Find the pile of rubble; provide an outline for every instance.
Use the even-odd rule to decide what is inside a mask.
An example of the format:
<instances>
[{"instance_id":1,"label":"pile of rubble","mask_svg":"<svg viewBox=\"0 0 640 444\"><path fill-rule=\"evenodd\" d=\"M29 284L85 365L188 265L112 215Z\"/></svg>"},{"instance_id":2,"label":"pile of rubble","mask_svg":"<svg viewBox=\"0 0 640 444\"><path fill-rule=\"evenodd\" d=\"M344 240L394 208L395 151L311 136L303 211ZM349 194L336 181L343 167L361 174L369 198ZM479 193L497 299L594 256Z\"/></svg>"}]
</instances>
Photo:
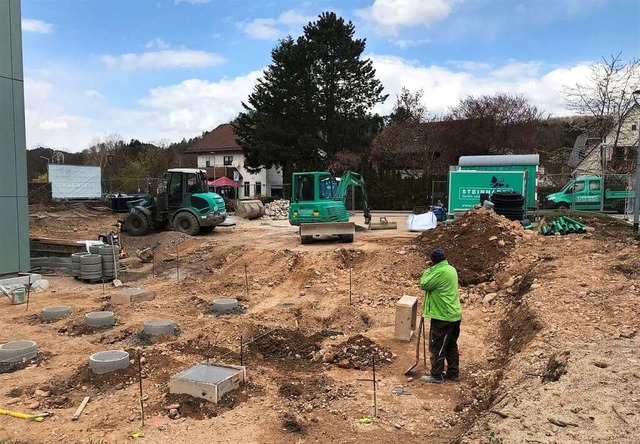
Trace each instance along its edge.
<instances>
[{"instance_id":1,"label":"pile of rubble","mask_svg":"<svg viewBox=\"0 0 640 444\"><path fill-rule=\"evenodd\" d=\"M290 204L289 200L277 200L264 205L265 214L260 219L267 220L288 220L288 212Z\"/></svg>"}]
</instances>

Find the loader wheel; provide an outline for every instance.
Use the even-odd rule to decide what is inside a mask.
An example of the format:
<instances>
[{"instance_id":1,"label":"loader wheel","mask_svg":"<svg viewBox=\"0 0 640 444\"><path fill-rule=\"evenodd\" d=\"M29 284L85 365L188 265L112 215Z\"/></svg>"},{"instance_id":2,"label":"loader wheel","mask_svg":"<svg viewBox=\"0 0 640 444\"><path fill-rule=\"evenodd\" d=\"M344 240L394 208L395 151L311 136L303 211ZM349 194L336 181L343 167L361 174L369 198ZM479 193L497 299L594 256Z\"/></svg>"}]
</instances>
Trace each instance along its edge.
<instances>
[{"instance_id":1,"label":"loader wheel","mask_svg":"<svg viewBox=\"0 0 640 444\"><path fill-rule=\"evenodd\" d=\"M559 203L556 205L556 209L563 210L569 210L569 206L565 203Z\"/></svg>"},{"instance_id":2,"label":"loader wheel","mask_svg":"<svg viewBox=\"0 0 640 444\"><path fill-rule=\"evenodd\" d=\"M192 236L196 235L200 231L200 227L198 221L194 215L186 211L179 213L175 216L174 223L176 230L182 233L187 234Z\"/></svg>"},{"instance_id":3,"label":"loader wheel","mask_svg":"<svg viewBox=\"0 0 640 444\"><path fill-rule=\"evenodd\" d=\"M200 233L204 233L205 234L213 232L215 228L215 224L214 226L202 227L200 227Z\"/></svg>"},{"instance_id":4,"label":"loader wheel","mask_svg":"<svg viewBox=\"0 0 640 444\"><path fill-rule=\"evenodd\" d=\"M349 234L345 235L341 235L341 241L344 243L352 243L354 240L354 235L352 234Z\"/></svg>"},{"instance_id":5,"label":"loader wheel","mask_svg":"<svg viewBox=\"0 0 640 444\"><path fill-rule=\"evenodd\" d=\"M149 222L147 218L144 214L137 212L132 212L127 215L125 221L125 225L129 234L133 236L140 236L145 235L149 233Z\"/></svg>"}]
</instances>

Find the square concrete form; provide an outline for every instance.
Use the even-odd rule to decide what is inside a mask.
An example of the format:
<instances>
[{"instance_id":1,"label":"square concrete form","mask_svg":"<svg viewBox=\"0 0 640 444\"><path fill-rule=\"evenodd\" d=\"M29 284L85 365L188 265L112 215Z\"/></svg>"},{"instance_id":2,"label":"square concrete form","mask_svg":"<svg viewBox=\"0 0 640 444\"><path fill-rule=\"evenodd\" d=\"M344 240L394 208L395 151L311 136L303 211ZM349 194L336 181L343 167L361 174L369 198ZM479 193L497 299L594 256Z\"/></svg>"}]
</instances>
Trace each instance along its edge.
<instances>
[{"instance_id":1,"label":"square concrete form","mask_svg":"<svg viewBox=\"0 0 640 444\"><path fill-rule=\"evenodd\" d=\"M150 301L155 298L155 294L153 291L136 288L131 288L127 289L123 289L111 295L111 302L114 304L127 304L146 301Z\"/></svg>"},{"instance_id":2,"label":"square concrete form","mask_svg":"<svg viewBox=\"0 0 640 444\"><path fill-rule=\"evenodd\" d=\"M404 295L396 304L395 339L401 341L410 341L416 329L416 322L418 302L418 298L406 295Z\"/></svg>"},{"instance_id":3,"label":"square concrete form","mask_svg":"<svg viewBox=\"0 0 640 444\"><path fill-rule=\"evenodd\" d=\"M241 385L245 383L246 377L246 368L243 366L239 366L220 364L198 364L178 374L177 374L170 379L169 386L169 394L186 394L215 403L219 401L225 393L235 390Z\"/></svg>"}]
</instances>

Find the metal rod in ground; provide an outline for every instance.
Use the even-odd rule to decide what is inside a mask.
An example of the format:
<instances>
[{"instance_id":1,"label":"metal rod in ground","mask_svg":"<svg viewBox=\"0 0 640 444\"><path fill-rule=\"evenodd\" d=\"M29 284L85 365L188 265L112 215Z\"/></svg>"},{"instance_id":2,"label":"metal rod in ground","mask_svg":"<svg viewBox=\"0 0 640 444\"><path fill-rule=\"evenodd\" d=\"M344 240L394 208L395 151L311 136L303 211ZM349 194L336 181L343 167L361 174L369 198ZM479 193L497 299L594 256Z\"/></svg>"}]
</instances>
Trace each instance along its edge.
<instances>
[{"instance_id":1,"label":"metal rod in ground","mask_svg":"<svg viewBox=\"0 0 640 444\"><path fill-rule=\"evenodd\" d=\"M179 281L179 254L176 254L176 280Z\"/></svg>"},{"instance_id":2,"label":"metal rod in ground","mask_svg":"<svg viewBox=\"0 0 640 444\"><path fill-rule=\"evenodd\" d=\"M141 427L144 428L144 401L142 379L142 371L141 352L138 352L138 370L139 388L140 396L141 418Z\"/></svg>"},{"instance_id":3,"label":"metal rod in ground","mask_svg":"<svg viewBox=\"0 0 640 444\"><path fill-rule=\"evenodd\" d=\"M248 267L246 263L244 264L245 278L245 289L247 297L249 295L248 280Z\"/></svg>"},{"instance_id":4,"label":"metal rod in ground","mask_svg":"<svg viewBox=\"0 0 640 444\"><path fill-rule=\"evenodd\" d=\"M376 379L375 360L375 354L373 354L372 357L372 371L373 375L372 379L373 383L373 387L374 409L374 413L373 415L375 419L377 416L377 392L376 387L377 383Z\"/></svg>"},{"instance_id":5,"label":"metal rod in ground","mask_svg":"<svg viewBox=\"0 0 640 444\"><path fill-rule=\"evenodd\" d=\"M157 277L156 276L155 267L155 255L153 255L152 258L152 264L153 278ZM152 252L153 254L153 251Z\"/></svg>"},{"instance_id":6,"label":"metal rod in ground","mask_svg":"<svg viewBox=\"0 0 640 444\"><path fill-rule=\"evenodd\" d=\"M240 339L240 365L243 366L243 337L241 334Z\"/></svg>"},{"instance_id":7,"label":"metal rod in ground","mask_svg":"<svg viewBox=\"0 0 640 444\"><path fill-rule=\"evenodd\" d=\"M209 363L211 355L211 342L209 339L207 349L207 364Z\"/></svg>"},{"instance_id":8,"label":"metal rod in ground","mask_svg":"<svg viewBox=\"0 0 640 444\"><path fill-rule=\"evenodd\" d=\"M352 305L352 269L350 266L349 271L349 305Z\"/></svg>"},{"instance_id":9,"label":"metal rod in ground","mask_svg":"<svg viewBox=\"0 0 640 444\"><path fill-rule=\"evenodd\" d=\"M27 292L26 299L26 310L28 313L30 295L31 281L31 275L29 275L28 280Z\"/></svg>"}]
</instances>

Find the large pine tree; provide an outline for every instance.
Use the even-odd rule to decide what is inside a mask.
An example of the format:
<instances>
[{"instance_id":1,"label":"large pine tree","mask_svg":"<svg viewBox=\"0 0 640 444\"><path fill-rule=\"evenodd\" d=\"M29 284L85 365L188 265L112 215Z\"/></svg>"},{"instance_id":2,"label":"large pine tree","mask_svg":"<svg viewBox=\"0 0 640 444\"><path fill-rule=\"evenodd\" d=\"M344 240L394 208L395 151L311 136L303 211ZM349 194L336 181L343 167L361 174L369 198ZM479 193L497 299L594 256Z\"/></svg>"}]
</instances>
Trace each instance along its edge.
<instances>
[{"instance_id":1,"label":"large pine tree","mask_svg":"<svg viewBox=\"0 0 640 444\"><path fill-rule=\"evenodd\" d=\"M254 170L275 166L293 170L311 170L324 169L342 153L347 152L363 155L369 147L372 138L381 126L381 119L371 113L373 106L384 101L383 87L375 75L371 60L361 58L365 45L365 39L355 39L355 26L331 12L320 14L318 20L305 25L303 35L295 40L288 36L272 50L272 62L258 82L234 125L238 140L245 153L247 167Z\"/></svg>"}]
</instances>

